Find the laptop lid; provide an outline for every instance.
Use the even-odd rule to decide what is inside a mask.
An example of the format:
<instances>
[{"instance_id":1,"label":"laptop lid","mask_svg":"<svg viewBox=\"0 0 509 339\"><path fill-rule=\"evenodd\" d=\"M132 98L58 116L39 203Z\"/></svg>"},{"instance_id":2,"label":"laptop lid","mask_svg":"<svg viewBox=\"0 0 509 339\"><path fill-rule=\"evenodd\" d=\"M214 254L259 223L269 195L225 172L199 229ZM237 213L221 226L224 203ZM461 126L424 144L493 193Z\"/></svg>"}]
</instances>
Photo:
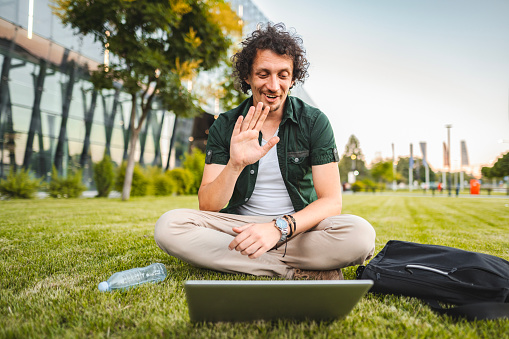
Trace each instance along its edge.
<instances>
[{"instance_id":1,"label":"laptop lid","mask_svg":"<svg viewBox=\"0 0 509 339\"><path fill-rule=\"evenodd\" d=\"M366 294L373 284L373 280L327 280L305 281L296 280L284 281L258 281L196 280L185 281L185 289L191 321L196 322L206 321L210 322L225 321L239 322L244 321L285 319L302 320L333 320L344 317L352 310L362 296Z\"/></svg>"}]
</instances>

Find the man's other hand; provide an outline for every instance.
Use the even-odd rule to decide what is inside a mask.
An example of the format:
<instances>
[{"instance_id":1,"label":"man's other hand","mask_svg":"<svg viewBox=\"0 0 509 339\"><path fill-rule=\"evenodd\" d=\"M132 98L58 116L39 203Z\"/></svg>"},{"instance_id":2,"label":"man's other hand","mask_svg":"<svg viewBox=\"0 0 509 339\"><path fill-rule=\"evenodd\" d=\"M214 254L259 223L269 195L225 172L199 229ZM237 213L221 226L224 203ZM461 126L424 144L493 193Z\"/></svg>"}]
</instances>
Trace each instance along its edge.
<instances>
[{"instance_id":1,"label":"man's other hand","mask_svg":"<svg viewBox=\"0 0 509 339\"><path fill-rule=\"evenodd\" d=\"M230 250L236 250L252 259L256 259L275 246L281 237L281 232L275 227L273 222L268 223L258 224L249 224L239 227L234 227L232 230L238 234L232 242L228 246Z\"/></svg>"}]
</instances>

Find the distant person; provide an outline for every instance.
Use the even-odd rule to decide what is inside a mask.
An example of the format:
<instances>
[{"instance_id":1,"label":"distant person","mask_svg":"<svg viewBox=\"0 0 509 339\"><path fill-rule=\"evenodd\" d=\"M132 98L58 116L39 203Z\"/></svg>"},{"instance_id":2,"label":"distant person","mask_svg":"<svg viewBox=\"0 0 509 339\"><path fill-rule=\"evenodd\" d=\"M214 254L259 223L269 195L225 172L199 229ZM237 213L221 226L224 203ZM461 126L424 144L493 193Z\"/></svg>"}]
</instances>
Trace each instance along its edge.
<instances>
[{"instance_id":1,"label":"distant person","mask_svg":"<svg viewBox=\"0 0 509 339\"><path fill-rule=\"evenodd\" d=\"M440 182L439 181L437 188L439 193L441 194L443 189L442 183Z\"/></svg>"},{"instance_id":2,"label":"distant person","mask_svg":"<svg viewBox=\"0 0 509 339\"><path fill-rule=\"evenodd\" d=\"M166 213L157 221L155 228L155 240L160 248L169 254L198 267L232 273L245 273L260 276L276 276L288 279L342 279L341 268L362 263L374 254L375 231L367 221L357 216L341 214L342 202L338 163L339 159L332 128L325 114L295 97L288 96L295 83L303 83L307 75L308 64L300 37L286 30L283 24L267 25L253 32L242 44L243 49L233 56L234 74L244 94L251 91L252 96L234 109L220 115L210 129L207 144L205 166L201 185L198 195L200 211L187 209L174 210Z\"/></svg>"},{"instance_id":3,"label":"distant person","mask_svg":"<svg viewBox=\"0 0 509 339\"><path fill-rule=\"evenodd\" d=\"M435 191L437 188L435 183L433 183L429 186L431 186L432 196L436 195L435 194Z\"/></svg>"}]
</instances>

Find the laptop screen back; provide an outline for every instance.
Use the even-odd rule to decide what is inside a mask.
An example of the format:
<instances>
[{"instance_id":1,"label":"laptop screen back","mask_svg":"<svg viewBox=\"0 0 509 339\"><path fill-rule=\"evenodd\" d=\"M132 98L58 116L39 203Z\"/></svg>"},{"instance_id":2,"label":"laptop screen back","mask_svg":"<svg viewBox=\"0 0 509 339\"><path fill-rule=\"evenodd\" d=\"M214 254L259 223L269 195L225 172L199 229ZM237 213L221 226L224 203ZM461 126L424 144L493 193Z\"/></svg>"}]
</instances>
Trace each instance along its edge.
<instances>
[{"instance_id":1,"label":"laptop screen back","mask_svg":"<svg viewBox=\"0 0 509 339\"><path fill-rule=\"evenodd\" d=\"M346 316L354 307L360 299L371 287L373 283L371 280L331 280L309 281L235 281L213 280L191 280L184 283L191 321L243 321L284 319L303 320L334 320Z\"/></svg>"}]
</instances>

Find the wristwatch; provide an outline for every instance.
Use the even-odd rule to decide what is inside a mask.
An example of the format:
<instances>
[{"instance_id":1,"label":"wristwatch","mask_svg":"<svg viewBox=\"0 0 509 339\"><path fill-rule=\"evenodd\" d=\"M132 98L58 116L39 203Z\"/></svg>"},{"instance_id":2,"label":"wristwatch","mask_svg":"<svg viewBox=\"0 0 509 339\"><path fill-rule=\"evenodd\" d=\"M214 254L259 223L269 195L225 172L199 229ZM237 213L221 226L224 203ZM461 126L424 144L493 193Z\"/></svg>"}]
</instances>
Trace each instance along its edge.
<instances>
[{"instance_id":1,"label":"wristwatch","mask_svg":"<svg viewBox=\"0 0 509 339\"><path fill-rule=\"evenodd\" d=\"M281 237L279 241L283 242L284 241L288 238L287 237L289 229L289 225L287 221L285 219L281 218L277 218L273 220L275 221L275 226L281 233Z\"/></svg>"}]
</instances>

